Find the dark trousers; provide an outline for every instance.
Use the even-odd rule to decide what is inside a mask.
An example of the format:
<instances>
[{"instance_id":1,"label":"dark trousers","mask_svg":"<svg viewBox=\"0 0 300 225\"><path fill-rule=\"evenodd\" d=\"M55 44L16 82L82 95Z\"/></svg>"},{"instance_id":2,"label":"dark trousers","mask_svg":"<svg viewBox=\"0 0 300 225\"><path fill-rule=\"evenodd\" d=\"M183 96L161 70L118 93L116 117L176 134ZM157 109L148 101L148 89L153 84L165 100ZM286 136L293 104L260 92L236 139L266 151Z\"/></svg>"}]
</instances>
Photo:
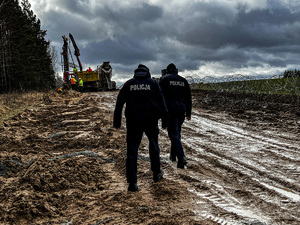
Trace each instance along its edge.
<instances>
[{"instance_id":1,"label":"dark trousers","mask_svg":"<svg viewBox=\"0 0 300 225\"><path fill-rule=\"evenodd\" d=\"M83 86L79 86L79 92L83 93Z\"/></svg>"},{"instance_id":2,"label":"dark trousers","mask_svg":"<svg viewBox=\"0 0 300 225\"><path fill-rule=\"evenodd\" d=\"M71 87L72 85L72 90L76 90L77 92L77 84L72 84Z\"/></svg>"},{"instance_id":3,"label":"dark trousers","mask_svg":"<svg viewBox=\"0 0 300 225\"><path fill-rule=\"evenodd\" d=\"M158 144L158 136L159 132L158 125L158 120L154 121L148 121L144 124L127 124L127 150L126 169L127 183L137 183L137 163L138 149L142 139L143 133L145 133L149 141L149 152L151 164L151 169L154 175L157 175L160 171L160 150Z\"/></svg>"},{"instance_id":4,"label":"dark trousers","mask_svg":"<svg viewBox=\"0 0 300 225\"><path fill-rule=\"evenodd\" d=\"M179 158L177 159L181 159L185 156L181 141L181 128L183 123L185 119L185 114L170 114L169 116L168 131L168 135L171 141L171 156L175 157L176 156Z\"/></svg>"}]
</instances>

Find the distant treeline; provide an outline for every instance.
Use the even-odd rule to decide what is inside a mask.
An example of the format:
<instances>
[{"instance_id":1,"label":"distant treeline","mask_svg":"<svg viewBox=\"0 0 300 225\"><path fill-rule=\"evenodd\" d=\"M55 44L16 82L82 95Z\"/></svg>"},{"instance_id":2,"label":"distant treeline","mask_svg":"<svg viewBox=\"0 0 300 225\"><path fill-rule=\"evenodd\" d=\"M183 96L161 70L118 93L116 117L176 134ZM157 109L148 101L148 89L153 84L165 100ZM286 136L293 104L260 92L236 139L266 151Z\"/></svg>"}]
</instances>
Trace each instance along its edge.
<instances>
[{"instance_id":1,"label":"distant treeline","mask_svg":"<svg viewBox=\"0 0 300 225\"><path fill-rule=\"evenodd\" d=\"M43 90L55 87L55 76L54 67L52 63L51 49L50 42L45 40L46 30L41 30L41 22L36 17L31 9L31 6L27 0L23 0L20 2L17 0L2 0L0 3L0 93L4 93L12 91Z\"/></svg>"},{"instance_id":2,"label":"distant treeline","mask_svg":"<svg viewBox=\"0 0 300 225\"><path fill-rule=\"evenodd\" d=\"M283 76L284 78L293 77L300 77L300 70L294 69L296 70L286 70L284 71Z\"/></svg>"}]
</instances>

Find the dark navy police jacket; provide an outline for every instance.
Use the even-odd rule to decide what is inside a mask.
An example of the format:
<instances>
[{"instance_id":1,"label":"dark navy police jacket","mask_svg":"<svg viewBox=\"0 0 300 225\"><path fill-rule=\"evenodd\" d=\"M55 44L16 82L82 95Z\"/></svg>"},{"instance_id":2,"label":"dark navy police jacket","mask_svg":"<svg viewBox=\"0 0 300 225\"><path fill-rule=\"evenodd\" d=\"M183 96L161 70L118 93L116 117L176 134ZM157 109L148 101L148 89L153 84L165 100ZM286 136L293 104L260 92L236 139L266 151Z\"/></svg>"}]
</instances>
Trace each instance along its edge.
<instances>
[{"instance_id":1,"label":"dark navy police jacket","mask_svg":"<svg viewBox=\"0 0 300 225\"><path fill-rule=\"evenodd\" d=\"M180 76L175 71L173 72L168 74L160 78L160 80L159 84L161 88L164 95L168 110L170 114L178 114L184 113L186 117L191 117L191 110L192 106L191 93L189 85L186 79Z\"/></svg>"},{"instance_id":2,"label":"dark navy police jacket","mask_svg":"<svg viewBox=\"0 0 300 225\"><path fill-rule=\"evenodd\" d=\"M139 125L152 121L154 122L161 118L163 119L163 123L165 123L167 119L167 109L163 95L159 85L157 81L151 78L150 73L143 70L135 69L134 77L126 82L121 89L118 95L114 113L114 118L113 127L121 127L122 109L124 104L126 103L125 115L126 119L126 123L132 125ZM163 127L167 127L164 124Z\"/></svg>"}]
</instances>

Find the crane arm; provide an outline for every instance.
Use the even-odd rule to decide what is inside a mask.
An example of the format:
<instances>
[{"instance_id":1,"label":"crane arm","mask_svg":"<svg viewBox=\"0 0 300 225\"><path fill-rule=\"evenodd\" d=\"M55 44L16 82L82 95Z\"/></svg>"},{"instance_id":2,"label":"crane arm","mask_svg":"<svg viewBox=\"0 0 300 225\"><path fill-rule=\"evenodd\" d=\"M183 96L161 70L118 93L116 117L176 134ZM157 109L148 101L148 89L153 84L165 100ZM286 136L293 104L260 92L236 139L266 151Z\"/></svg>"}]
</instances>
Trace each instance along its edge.
<instances>
[{"instance_id":1,"label":"crane arm","mask_svg":"<svg viewBox=\"0 0 300 225\"><path fill-rule=\"evenodd\" d=\"M80 56L80 52L78 47L75 41L75 39L74 39L72 34L70 33L69 32L69 36L71 40L75 50L74 53L75 57L76 56L80 69L81 72L82 70L82 64L79 57Z\"/></svg>"}]
</instances>

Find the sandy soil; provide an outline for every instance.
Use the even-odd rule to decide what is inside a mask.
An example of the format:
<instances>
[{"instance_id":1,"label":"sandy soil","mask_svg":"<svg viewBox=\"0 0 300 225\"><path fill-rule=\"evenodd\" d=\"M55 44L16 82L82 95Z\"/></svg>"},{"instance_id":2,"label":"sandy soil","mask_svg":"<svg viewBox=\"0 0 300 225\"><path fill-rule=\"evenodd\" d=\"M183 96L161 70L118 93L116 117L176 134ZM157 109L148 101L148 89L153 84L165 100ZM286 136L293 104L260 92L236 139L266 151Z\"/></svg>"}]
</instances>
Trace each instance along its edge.
<instances>
[{"instance_id":1,"label":"sandy soil","mask_svg":"<svg viewBox=\"0 0 300 225\"><path fill-rule=\"evenodd\" d=\"M112 129L112 115L116 98L118 92L109 92L79 93L71 91L62 95L52 92L45 94L20 113L5 121L0 133L0 224L55 224L64 225L87 224L95 225L102 224L217 224L225 225L236 224L257 225L300 224L300 153L299 149L300 125L300 99L277 96L228 95L201 91L193 93L193 109L192 120L184 123L182 134L182 140L188 160L187 169L178 169L175 162L169 160L170 143L165 131L160 131L161 162L165 173L164 179L157 183L153 182L149 162L147 139L144 137L140 147L138 165L138 183L140 191L136 193L127 192L125 172L126 140L126 131L124 126L119 130Z\"/></svg>"}]
</instances>

